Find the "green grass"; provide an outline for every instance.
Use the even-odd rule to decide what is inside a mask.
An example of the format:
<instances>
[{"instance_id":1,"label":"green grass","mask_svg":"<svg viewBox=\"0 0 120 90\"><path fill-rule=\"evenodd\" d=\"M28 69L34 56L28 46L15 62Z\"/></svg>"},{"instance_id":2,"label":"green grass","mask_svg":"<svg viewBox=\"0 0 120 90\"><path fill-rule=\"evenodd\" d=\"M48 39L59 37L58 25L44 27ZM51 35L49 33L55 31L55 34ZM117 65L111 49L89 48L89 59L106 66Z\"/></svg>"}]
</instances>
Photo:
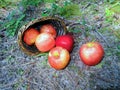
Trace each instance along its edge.
<instances>
[{"instance_id":1,"label":"green grass","mask_svg":"<svg viewBox=\"0 0 120 90\"><path fill-rule=\"evenodd\" d=\"M41 17L47 16L51 16L58 15L61 17L63 17L68 20L73 21L72 23L77 22L81 24L75 25L75 28L69 28L68 31L74 33L75 36L75 34L83 32L82 35L83 33L85 37L89 37L93 40L96 39L96 36L92 35L94 36L91 35L91 30L94 30L96 27L92 24L97 24L93 22L89 22L89 20L91 21L89 17L90 16L92 11L95 13L92 15L99 15L99 10L97 11L94 9L99 7L91 3L91 6L87 8L85 8L82 12L82 10L81 7L85 7L83 6L88 4L84 3L80 8L80 5L72 2L72 0L63 0L65 1L59 0L61 1L55 0L21 0L19 3L18 7L23 7L24 9L25 10L21 12L13 11L9 14L5 21L0 23L1 25L0 29L6 29L6 35L9 36L14 37L21 26L22 26L30 20L32 20L32 17L27 16L28 10L31 6L36 8L42 6L46 5L50 5L50 7L42 7L42 9L40 9L42 13L39 13ZM113 0L108 0L105 2L109 2L108 5L110 7L105 7L107 6L106 4L103 8L105 12L101 11L100 14L105 14L103 18L100 22L102 22L103 27L102 27L97 31L101 33L102 33L106 40L109 39L109 36L106 37L105 35L110 35L107 33L112 33L113 36L113 33L116 37L111 39L111 35L110 38L111 42L109 44L113 44L115 46L113 47L107 48L107 46L105 45L105 50L108 49L105 52L106 57L105 58L101 63L95 66L96 69L104 69L104 66L110 66L108 61L107 64L105 60L109 59L109 56L112 56L114 52L115 53L117 57L118 55L120 58L120 47L119 43L120 39L120 30L111 29L110 27L111 25L112 27L114 22L115 24L114 17L113 19L114 14L119 13L119 4ZM20 89L18 88L25 90L29 89L29 84L28 86L27 81L24 81L24 76L29 74L31 78L32 76L32 74L36 73L37 76L37 72L30 72L37 68L36 67L44 70L44 68L51 68L48 63L48 53L41 53L41 54L34 56L32 60L36 62L35 60L39 60L34 65L32 64L28 64L30 65L29 67L27 63L24 68L21 63L16 62L15 60L19 60L20 59L15 59L14 56L9 56L9 55L4 59L7 60L8 64L12 65L17 64L22 65L20 66L15 68L15 69L11 74L16 74L21 78L18 78L18 81L14 82L14 85L12 86L14 89L15 90ZM76 66L76 65L77 64L68 66L68 70L73 71L75 74L80 76L81 78L86 79L87 75L81 72L79 65ZM78 38L76 37L79 43L84 43L82 36L81 34L80 38ZM59 78L57 73L55 72L56 73L52 73L55 78ZM1 7L5 7L7 6L11 3L7 2L6 4ZM101 43L105 44L104 42L104 40L100 40ZM26 61L27 60L25 55L25 57L21 57ZM15 47L10 47L9 50L10 51ZM77 16L77 18L75 22L73 19ZM109 24L110 26L104 26L104 24ZM1 51L4 52L7 54L8 51L3 51L4 49ZM117 38L118 41L112 41L112 39L114 40ZM28 58L28 62L30 62L30 60L32 59ZM91 2L96 0L90 0ZM35 14L38 14L36 10ZM33 69L33 70L30 69L31 66ZM41 57L44 57L42 60ZM111 62L113 61L115 60L111 60ZM115 42L115 44L113 43L112 42ZM62 1L61 2L61 3L58 2ZM80 18L78 18L79 15ZM92 76L93 78L95 77L93 76ZM76 76L75 80L77 78ZM35 59L38 58L40 59ZM79 58L74 58L77 59Z\"/></svg>"},{"instance_id":2,"label":"green grass","mask_svg":"<svg viewBox=\"0 0 120 90\"><path fill-rule=\"evenodd\" d=\"M14 10L11 12L10 13L7 17L5 21L6 22L1 23L3 22L0 22L2 25L0 28L1 29L6 29L6 35L11 37L15 36L20 27L26 23L25 19L26 17L26 13L24 12L27 11L28 7L31 6L37 6L41 3L39 2L42 2L42 0L22 0L20 1L19 2L18 7L23 7L25 11L22 12L20 10L19 12L16 10ZM2 0L0 3L2 8L3 7L9 6L9 4L13 4L15 3L10 1L12 0ZM16 2L18 1L16 0L15 0Z\"/></svg>"},{"instance_id":3,"label":"green grass","mask_svg":"<svg viewBox=\"0 0 120 90\"><path fill-rule=\"evenodd\" d=\"M107 23L115 26L118 26L120 22L120 18L115 18L117 14L118 16L120 13L120 1L118 0L111 0L114 1L109 4L108 5L106 9L105 10L105 18L107 19L105 19ZM112 30L113 34L114 35L115 35L117 39L120 39L120 30L116 28L116 30L113 26L110 30Z\"/></svg>"},{"instance_id":4,"label":"green grass","mask_svg":"<svg viewBox=\"0 0 120 90\"><path fill-rule=\"evenodd\" d=\"M11 7L15 6L18 1L21 1L19 0L0 0L0 8L8 8L8 6L12 6Z\"/></svg>"},{"instance_id":5,"label":"green grass","mask_svg":"<svg viewBox=\"0 0 120 90\"><path fill-rule=\"evenodd\" d=\"M110 6L107 6L107 8L105 10L106 21L109 22L111 22L112 23L114 19L113 15L114 16L116 14L120 14L120 1L114 2L114 0L111 1L112 2L113 1L114 3L107 4Z\"/></svg>"},{"instance_id":6,"label":"green grass","mask_svg":"<svg viewBox=\"0 0 120 90\"><path fill-rule=\"evenodd\" d=\"M43 17L44 15L47 16L45 15L49 16L50 15L51 16L58 15L65 18L70 18L74 16L80 16L81 14L81 12L78 4L75 4L71 2L69 2L66 0L61 4L61 5L54 2L55 3L51 3L51 6L49 8L45 8L43 14L42 12Z\"/></svg>"},{"instance_id":7,"label":"green grass","mask_svg":"<svg viewBox=\"0 0 120 90\"><path fill-rule=\"evenodd\" d=\"M37 8L39 5L44 4L44 5L46 4L50 4L51 6L50 8L44 7L43 11L41 11L42 13L41 15L42 17L47 16L51 16L58 15L65 18L71 18L75 16L80 16L81 14L80 10L79 5L75 4L70 1L64 0L66 1L62 1L61 5L60 3L59 5L57 0L20 0L18 3L18 7L23 7L23 11L21 12L20 10L19 12L15 11L15 10L10 13L7 17L5 22L3 24L1 21L2 25L0 29L6 29L6 35L8 36L12 36L13 38L14 34L15 36L17 32L20 27L26 23L25 19L29 17L26 17L26 13L30 6L33 6ZM9 1L5 0L1 0L5 2L0 2L4 5L2 7L9 5L10 3L14 4L12 2L8 0ZM17 17L16 15L17 13Z\"/></svg>"},{"instance_id":8,"label":"green grass","mask_svg":"<svg viewBox=\"0 0 120 90\"><path fill-rule=\"evenodd\" d=\"M25 17L25 14L20 13L22 14L18 15L20 17L18 18L14 16L16 12L14 10L11 14L10 12L10 16L9 14L6 20L3 24L1 28L7 29L6 30L6 35L9 36L14 36L15 35L17 30L22 26L22 23Z\"/></svg>"},{"instance_id":9,"label":"green grass","mask_svg":"<svg viewBox=\"0 0 120 90\"><path fill-rule=\"evenodd\" d=\"M36 7L44 1L45 0L21 0L19 3L19 5L23 7L25 10L26 11L27 10L29 6L35 6Z\"/></svg>"},{"instance_id":10,"label":"green grass","mask_svg":"<svg viewBox=\"0 0 120 90\"><path fill-rule=\"evenodd\" d=\"M37 8L38 6L43 5L48 5L49 3L49 7L43 7L43 8L40 13L42 17L49 16L53 16L57 15L61 17L63 17L67 19L71 19L77 16L78 17L83 17L83 18L80 22L83 22L81 23L85 28L86 33L85 31L86 36L90 35L89 34L89 30L90 32L91 28L86 26L87 23L89 23L85 21L84 15L85 15L84 11L82 11L80 5L73 2L71 1L73 0L56 1L58 0L16 0L13 2L14 1L8 0L1 0L0 3L1 7L5 7L10 5L8 4L16 4L14 3L16 1L18 3L18 7L23 7L24 9L23 11L18 13L19 12L13 11L11 12L6 19L6 20L3 24L1 21L2 27L1 25L0 29L6 29L6 35L8 36L12 36L13 38L14 34L15 36L20 27L26 23L28 22L24 20L28 18L30 18L26 16L27 11L30 6L33 6ZM108 0L106 1L107 3L105 4L108 4L108 7L105 8L105 19L107 23L111 23L111 24L116 22L113 17L114 15L115 14L120 12L120 4L119 0L118 1L112 0ZM74 28L76 29L69 29L70 32L77 33L78 33L82 31L78 28ZM95 6L93 3L90 7ZM89 14L89 13L90 12L86 13ZM33 18L29 19L32 20L32 19ZM17 12L17 17L16 15ZM119 22L118 20L118 22L117 25ZM118 34L117 37L119 36ZM76 21L78 22L80 21ZM91 1L92 3L92 0Z\"/></svg>"}]
</instances>

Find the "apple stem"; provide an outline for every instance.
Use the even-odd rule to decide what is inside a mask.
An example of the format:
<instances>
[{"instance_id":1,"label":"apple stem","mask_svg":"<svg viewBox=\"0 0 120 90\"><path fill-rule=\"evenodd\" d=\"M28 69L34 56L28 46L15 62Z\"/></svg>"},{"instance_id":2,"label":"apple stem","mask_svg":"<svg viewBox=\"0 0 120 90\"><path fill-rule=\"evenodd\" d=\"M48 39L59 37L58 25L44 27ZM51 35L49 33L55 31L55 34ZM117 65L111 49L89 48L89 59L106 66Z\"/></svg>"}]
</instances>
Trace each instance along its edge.
<instances>
[{"instance_id":1,"label":"apple stem","mask_svg":"<svg viewBox=\"0 0 120 90\"><path fill-rule=\"evenodd\" d=\"M52 54L56 57L59 57L59 53L60 52L56 51Z\"/></svg>"},{"instance_id":2,"label":"apple stem","mask_svg":"<svg viewBox=\"0 0 120 90\"><path fill-rule=\"evenodd\" d=\"M94 45L92 43L88 43L88 47L92 47Z\"/></svg>"}]
</instances>

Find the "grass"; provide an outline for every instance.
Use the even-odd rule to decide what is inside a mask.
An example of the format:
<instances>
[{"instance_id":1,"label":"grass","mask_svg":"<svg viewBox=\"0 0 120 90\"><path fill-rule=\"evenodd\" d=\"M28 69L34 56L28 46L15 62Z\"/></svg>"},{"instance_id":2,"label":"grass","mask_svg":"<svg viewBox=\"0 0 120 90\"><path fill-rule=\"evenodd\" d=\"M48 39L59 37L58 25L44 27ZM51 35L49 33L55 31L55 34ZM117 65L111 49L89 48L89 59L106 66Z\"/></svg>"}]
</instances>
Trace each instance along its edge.
<instances>
[{"instance_id":1,"label":"grass","mask_svg":"<svg viewBox=\"0 0 120 90\"><path fill-rule=\"evenodd\" d=\"M94 72L96 73L91 73L94 75L98 73L99 75L97 76L104 75L104 74L101 74L105 68L103 67L113 67L114 65L110 66L108 62L118 61L110 58L108 57L112 57L113 53L117 56L119 56L120 58L120 44L119 46L120 36L119 29L115 29L111 28L117 20L114 19L114 15L118 13L119 13L119 6L118 2L119 0L117 2L114 0L106 0L106 4L103 6L107 8L103 8L104 10L100 12L99 10L97 11L94 9L98 9L98 5L94 4L95 0L91 0L87 3L80 1L84 4L78 4L71 1L73 0L63 0L65 1L59 0L21 0L20 2L16 2L18 3L18 7L22 7L23 11L21 12L16 10L11 12L6 19L5 22L0 22L2 23L0 28L1 30L5 29L5 33L6 35L14 38L14 37L21 26L33 19L31 14L31 18L26 14L30 11L29 7L35 8L42 7L41 12L42 13L37 13L37 10L34 14L38 14L42 17L47 16L53 16L57 15L71 21L72 23L76 22L80 24L74 26L74 28L69 27L68 31L74 33L74 35L80 35L75 38L80 39L75 45L79 45L83 44L85 40L83 39L84 37L82 36L89 37L92 39L96 38L96 36L92 34L91 36L91 31L95 29L97 27L93 26L100 22L102 22L102 25L107 24L111 25L109 26L102 27L97 31L101 33L102 33L103 37L101 38L98 34L97 37L100 37L99 40L104 46L107 51L106 52L106 56L103 62L94 67L89 69L94 71L85 70L85 69L80 71L80 67L77 65L72 66L72 65L68 66L69 72L73 73L73 80L70 81L78 80L79 81L72 84L71 84L67 81L68 80L64 81L70 84L65 84L71 87L73 85L80 87L84 89L85 85L87 87L85 84L86 81L92 80L96 78L97 77L88 78L86 73L90 74L89 72ZM66 78L67 76L66 74L60 76L61 72L63 72L64 74L64 70L60 71L57 71L60 73L52 73L55 78L53 79L54 78L47 73L50 73L50 75L52 71L48 64L47 58L48 54L49 53L44 53L37 55L39 56L31 57L27 56L21 53L16 45L17 43L11 44L8 42L12 42L14 39L10 41L8 38L4 40L6 40L8 45L5 45L4 48L9 45L10 46L5 49L4 49L0 51L6 50L4 54L8 55L4 60L4 62L7 62L8 66L8 67L3 65L3 69L5 70L1 73L4 73L4 77L9 79L11 77L9 76L14 76L12 81L8 81L5 79L8 84L8 85L15 81L14 80L18 79L14 84L9 86L14 88L14 90L20 89L24 90L29 89L29 85L27 84L30 84L30 86L36 86L41 84L42 79L45 81L46 79L47 81L46 76L51 78L50 79L53 81L49 81L46 85L50 82L54 82L57 87L57 80L62 80L61 78L65 76ZM98 18L98 21L92 18L93 21L91 21L89 16L93 14L93 16L95 15L99 15L103 11L102 15L105 14L102 20L100 21ZM108 39L112 40L108 43L113 47L108 48L106 44L103 39L103 38L107 40ZM114 70L110 69L112 71L110 71L106 69L105 73L106 73L106 77L104 77L106 80L109 75L108 72L114 72ZM34 79L35 77L36 79L35 81L30 79L30 83L24 80L29 79L29 77ZM15 46L14 51L16 52L12 52L12 50L10 50L11 45ZM74 50L74 52L70 55L78 55L77 52L78 50ZM4 72L11 73L13 73L11 75L7 76ZM2 8L6 6L8 6L9 2L8 2L3 5ZM92 2L89 7L85 7L87 6L89 2ZM83 35L79 36L81 35L77 34L82 32L84 32ZM111 39L111 35L116 36L116 37ZM74 58L74 59L79 61L79 58ZM73 57L72 59L71 57L72 62L74 62ZM112 42L116 42L115 43L114 46ZM45 68L47 72L44 72L44 70ZM109 85L104 86L108 88ZM95 71L92 68L93 68L97 69ZM45 73L40 74L40 72L43 72ZM96 83L95 82L94 86L98 84ZM48 5L50 6L48 7L44 7ZM32 14L35 11L31 11ZM73 20L73 19L77 17L77 19ZM94 23L95 20L98 23ZM114 32L112 34L108 34L112 32ZM113 41L115 39L117 39L117 41ZM80 78L77 78L78 74ZM80 80L81 77L84 80ZM40 87L36 87L34 88L39 88L40 90ZM94 12L91 14L92 10ZM116 7L117 9L118 11L116 11ZM78 48L78 46L74 46ZM45 78L41 77L45 76ZM42 78L41 81L39 79ZM2 40L3 38L0 37ZM114 80L114 79L115 78L111 79ZM64 84L64 83L60 82L63 84ZM9 52L8 54L6 53Z\"/></svg>"},{"instance_id":2,"label":"grass","mask_svg":"<svg viewBox=\"0 0 120 90\"><path fill-rule=\"evenodd\" d=\"M105 13L106 19L105 19L107 23L114 25L114 27L111 28L113 33L116 37L118 39L120 39L119 34L120 36L119 29L117 28L115 29L115 25L117 27L119 26L120 20L120 18L118 16L120 13L120 1L118 0L111 0L114 2L111 2L105 10Z\"/></svg>"},{"instance_id":3,"label":"grass","mask_svg":"<svg viewBox=\"0 0 120 90\"><path fill-rule=\"evenodd\" d=\"M0 8L4 8L13 7L17 5L15 4L21 0L0 0Z\"/></svg>"},{"instance_id":4,"label":"grass","mask_svg":"<svg viewBox=\"0 0 120 90\"><path fill-rule=\"evenodd\" d=\"M85 30L84 34L86 37L90 35L89 32L93 29L95 28L92 26L90 27L86 25L90 23L88 22L87 21L85 17L84 17L86 13L85 12L81 10L81 5L75 3L70 0L66 0L61 2L56 0L26 0L22 0L18 2L17 2L18 4L19 2L18 7L23 7L24 9L24 11L22 12L13 11L9 14L4 23L1 22L2 24L1 28L0 26L1 31L2 29L6 29L6 35L11 37L15 36L20 27L26 23L28 22L26 21L24 21L28 18L26 14L26 13L30 6L32 6L36 7L36 8L42 4L44 5L48 4L51 6L47 7L44 7L41 12L41 16L43 17L46 16L50 16L59 15L60 17L64 17L66 19L71 19L77 16L80 17L82 17L82 19L76 21L76 22L80 22L82 26L83 26ZM120 4L119 0L118 1L114 0L105 0L104 2L108 3L107 7L105 9L105 21L109 24L119 24L119 21L116 23L117 20L114 20L114 15L119 13L120 9ZM14 4L16 3L14 1L14 3L9 0L2 0L0 3L2 8L3 7L4 7L11 3ZM81 31L80 27L76 27L74 28L69 28L68 31L74 33L81 33ZM119 38L120 32L119 34L119 29L114 30L112 29L114 33L113 33L119 41L120 37ZM102 33L110 28L105 27L101 29L101 33ZM90 7L95 11L93 7L97 6L93 4L92 3ZM87 12L88 15L90 13L88 12ZM92 1L90 2L95 2L93 1ZM94 12L97 13L97 12L98 11ZM17 12L17 16L16 14ZM30 20L32 20L31 18Z\"/></svg>"},{"instance_id":5,"label":"grass","mask_svg":"<svg viewBox=\"0 0 120 90\"><path fill-rule=\"evenodd\" d=\"M12 11L12 16L10 16L10 17L12 18L8 20L10 21L4 22L6 23L2 26L5 27L6 31L6 35L9 36L14 36L15 35L17 30L24 24L22 24L24 17L25 19L25 15L23 14L19 16L21 17L17 18L14 18L13 12ZM8 17L9 17L9 16L8 16Z\"/></svg>"},{"instance_id":6,"label":"grass","mask_svg":"<svg viewBox=\"0 0 120 90\"><path fill-rule=\"evenodd\" d=\"M41 10L41 16L43 17L47 16L51 16L58 15L67 19L72 19L72 18L77 16L81 17L85 15L84 14L81 10L80 7L80 5L72 2L72 0L66 0L59 3L61 4L57 3L60 1L54 0L20 0L18 6L20 7L24 7L23 12L18 11L20 12L19 13L15 11L12 11L8 16L6 19L6 22L3 23L1 27L1 29L6 29L6 32L7 36L11 36L13 37L16 33L19 28L26 23L25 18L29 18L26 15L26 13L30 6L38 7L38 6L42 4L46 5L44 4L48 4L51 6L49 7L44 7L42 12ZM108 6L105 10L105 15L106 21L107 23L111 23L112 24L114 20L114 14L119 13L120 9L120 2L118 1L113 0L109 0L104 2L109 2L109 8ZM1 7L7 7L9 3L14 4L16 3L9 0L1 0L0 5L1 3ZM68 30L71 32L75 33L80 32L79 30ZM83 19L81 23L85 25L85 21ZM86 27L87 33L89 29L89 28ZM18 13L18 15L16 18L15 14ZM93 5L91 7L95 5L93 3ZM18 3L17 1L19 0L15 1ZM119 22L118 20L118 22L117 25ZM91 2L93 2L92 0Z\"/></svg>"},{"instance_id":7,"label":"grass","mask_svg":"<svg viewBox=\"0 0 120 90\"><path fill-rule=\"evenodd\" d=\"M71 2L69 2L66 0L65 1L60 4L62 5L55 3L57 2L51 3L49 8L44 8L44 13L43 11L42 15L49 15L47 16L51 15L50 16L58 15L65 18L71 18L71 16L77 16L81 15L81 14L80 10L79 5L75 4Z\"/></svg>"},{"instance_id":8,"label":"grass","mask_svg":"<svg viewBox=\"0 0 120 90\"><path fill-rule=\"evenodd\" d=\"M49 0L51 1L47 0L21 0L18 5L18 6L23 8L23 9L22 13L21 11L16 12L18 11L13 11L7 16L6 20L7 21L3 23L1 27L1 29L6 29L6 32L7 36L12 36L12 38L15 34L16 36L16 33L20 27L26 23L25 19L28 18L26 14L27 10L28 12L29 7L33 6L36 7L41 4L49 4L47 3L51 4L51 7L50 8L44 7L43 11L41 11L42 13L41 15L42 17L47 16L51 16L58 15L65 18L70 18L74 16L77 16L81 15L80 8L79 10L79 5L75 4L71 2L68 2L67 0L63 2L62 1L62 5L57 4L56 1L57 0ZM7 2L6 5L7 7L7 4L12 3L10 2L4 1ZM1 4L3 3L4 6L4 3L5 2L1 2ZM17 12L17 17L16 15Z\"/></svg>"},{"instance_id":9,"label":"grass","mask_svg":"<svg viewBox=\"0 0 120 90\"><path fill-rule=\"evenodd\" d=\"M20 8L22 6L24 9L25 12L30 6L32 6L36 7L44 1L45 0L23 0L19 2Z\"/></svg>"}]
</instances>

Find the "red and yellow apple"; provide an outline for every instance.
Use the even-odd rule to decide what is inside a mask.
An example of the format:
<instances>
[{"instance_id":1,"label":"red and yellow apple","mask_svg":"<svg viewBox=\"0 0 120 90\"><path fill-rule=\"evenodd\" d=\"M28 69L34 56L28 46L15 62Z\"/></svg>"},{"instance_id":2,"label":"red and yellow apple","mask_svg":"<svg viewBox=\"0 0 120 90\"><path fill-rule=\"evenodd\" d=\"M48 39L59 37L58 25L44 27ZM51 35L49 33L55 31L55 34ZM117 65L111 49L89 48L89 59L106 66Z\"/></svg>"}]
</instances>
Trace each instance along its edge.
<instances>
[{"instance_id":1,"label":"red and yellow apple","mask_svg":"<svg viewBox=\"0 0 120 90\"><path fill-rule=\"evenodd\" d=\"M57 70L60 70L65 68L68 64L70 60L70 55L68 51L64 48L60 47L54 47L54 48L50 50L48 57L48 61L51 67Z\"/></svg>"},{"instance_id":2,"label":"red and yellow apple","mask_svg":"<svg viewBox=\"0 0 120 90\"><path fill-rule=\"evenodd\" d=\"M53 48L55 45L55 40L53 36L51 34L47 33L42 33L38 35L36 39L35 44L38 50L42 52L46 52Z\"/></svg>"},{"instance_id":3,"label":"red and yellow apple","mask_svg":"<svg viewBox=\"0 0 120 90\"><path fill-rule=\"evenodd\" d=\"M89 66L93 66L98 64L99 63L100 63L103 58L104 54L104 50L102 46L99 42L89 42L85 44L84 44L80 47L79 54L80 58L83 62L85 64Z\"/></svg>"},{"instance_id":4,"label":"red and yellow apple","mask_svg":"<svg viewBox=\"0 0 120 90\"><path fill-rule=\"evenodd\" d=\"M44 24L46 25L41 26L40 31L40 33L48 33L53 34L51 35L55 38L57 34L57 33L53 25L49 24Z\"/></svg>"},{"instance_id":5,"label":"red and yellow apple","mask_svg":"<svg viewBox=\"0 0 120 90\"><path fill-rule=\"evenodd\" d=\"M60 35L62 36L58 36L56 39L56 46L60 46L66 49L70 52L72 51L74 43L74 39L73 39L72 35Z\"/></svg>"},{"instance_id":6,"label":"red and yellow apple","mask_svg":"<svg viewBox=\"0 0 120 90\"><path fill-rule=\"evenodd\" d=\"M34 44L36 39L39 34L39 31L33 28L30 28L24 32L24 34L23 41L28 45L33 45Z\"/></svg>"}]
</instances>

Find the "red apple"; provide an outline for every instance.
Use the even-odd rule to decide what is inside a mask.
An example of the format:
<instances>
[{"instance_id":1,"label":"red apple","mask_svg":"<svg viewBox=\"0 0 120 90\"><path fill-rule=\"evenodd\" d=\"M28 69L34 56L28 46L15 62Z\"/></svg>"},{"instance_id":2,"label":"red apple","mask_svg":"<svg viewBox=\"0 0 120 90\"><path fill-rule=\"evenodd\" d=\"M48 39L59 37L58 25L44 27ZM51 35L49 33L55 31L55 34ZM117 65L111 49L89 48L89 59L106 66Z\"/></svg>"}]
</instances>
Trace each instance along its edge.
<instances>
[{"instance_id":1,"label":"red apple","mask_svg":"<svg viewBox=\"0 0 120 90\"><path fill-rule=\"evenodd\" d=\"M48 33L42 33L38 35L36 39L35 44L38 50L42 52L46 52L53 48L55 45L55 41L52 35Z\"/></svg>"},{"instance_id":2,"label":"red apple","mask_svg":"<svg viewBox=\"0 0 120 90\"><path fill-rule=\"evenodd\" d=\"M54 26L50 24L46 24L44 25L40 28L40 32L43 33L43 32L53 34L51 35L55 38L57 34L57 33L54 27L52 27Z\"/></svg>"},{"instance_id":3,"label":"red apple","mask_svg":"<svg viewBox=\"0 0 120 90\"><path fill-rule=\"evenodd\" d=\"M84 44L80 47L79 54L80 57L84 64L89 65L87 66L92 66L96 65L101 62L102 59L104 55L104 50L101 44L97 42L89 42L85 44Z\"/></svg>"},{"instance_id":4,"label":"red apple","mask_svg":"<svg viewBox=\"0 0 120 90\"><path fill-rule=\"evenodd\" d=\"M51 49L48 56L48 61L51 67L57 70L60 70L65 68L68 64L70 60L70 55L68 51L64 48L60 47L56 47L52 49Z\"/></svg>"},{"instance_id":5,"label":"red apple","mask_svg":"<svg viewBox=\"0 0 120 90\"><path fill-rule=\"evenodd\" d=\"M24 32L24 34L23 41L28 45L33 45L35 42L36 38L39 34L39 31L33 28L30 28Z\"/></svg>"},{"instance_id":6,"label":"red apple","mask_svg":"<svg viewBox=\"0 0 120 90\"><path fill-rule=\"evenodd\" d=\"M73 35L60 35L62 36L58 36L56 39L56 46L60 46L66 49L70 52L71 52L73 48L74 40L72 36Z\"/></svg>"}]
</instances>

